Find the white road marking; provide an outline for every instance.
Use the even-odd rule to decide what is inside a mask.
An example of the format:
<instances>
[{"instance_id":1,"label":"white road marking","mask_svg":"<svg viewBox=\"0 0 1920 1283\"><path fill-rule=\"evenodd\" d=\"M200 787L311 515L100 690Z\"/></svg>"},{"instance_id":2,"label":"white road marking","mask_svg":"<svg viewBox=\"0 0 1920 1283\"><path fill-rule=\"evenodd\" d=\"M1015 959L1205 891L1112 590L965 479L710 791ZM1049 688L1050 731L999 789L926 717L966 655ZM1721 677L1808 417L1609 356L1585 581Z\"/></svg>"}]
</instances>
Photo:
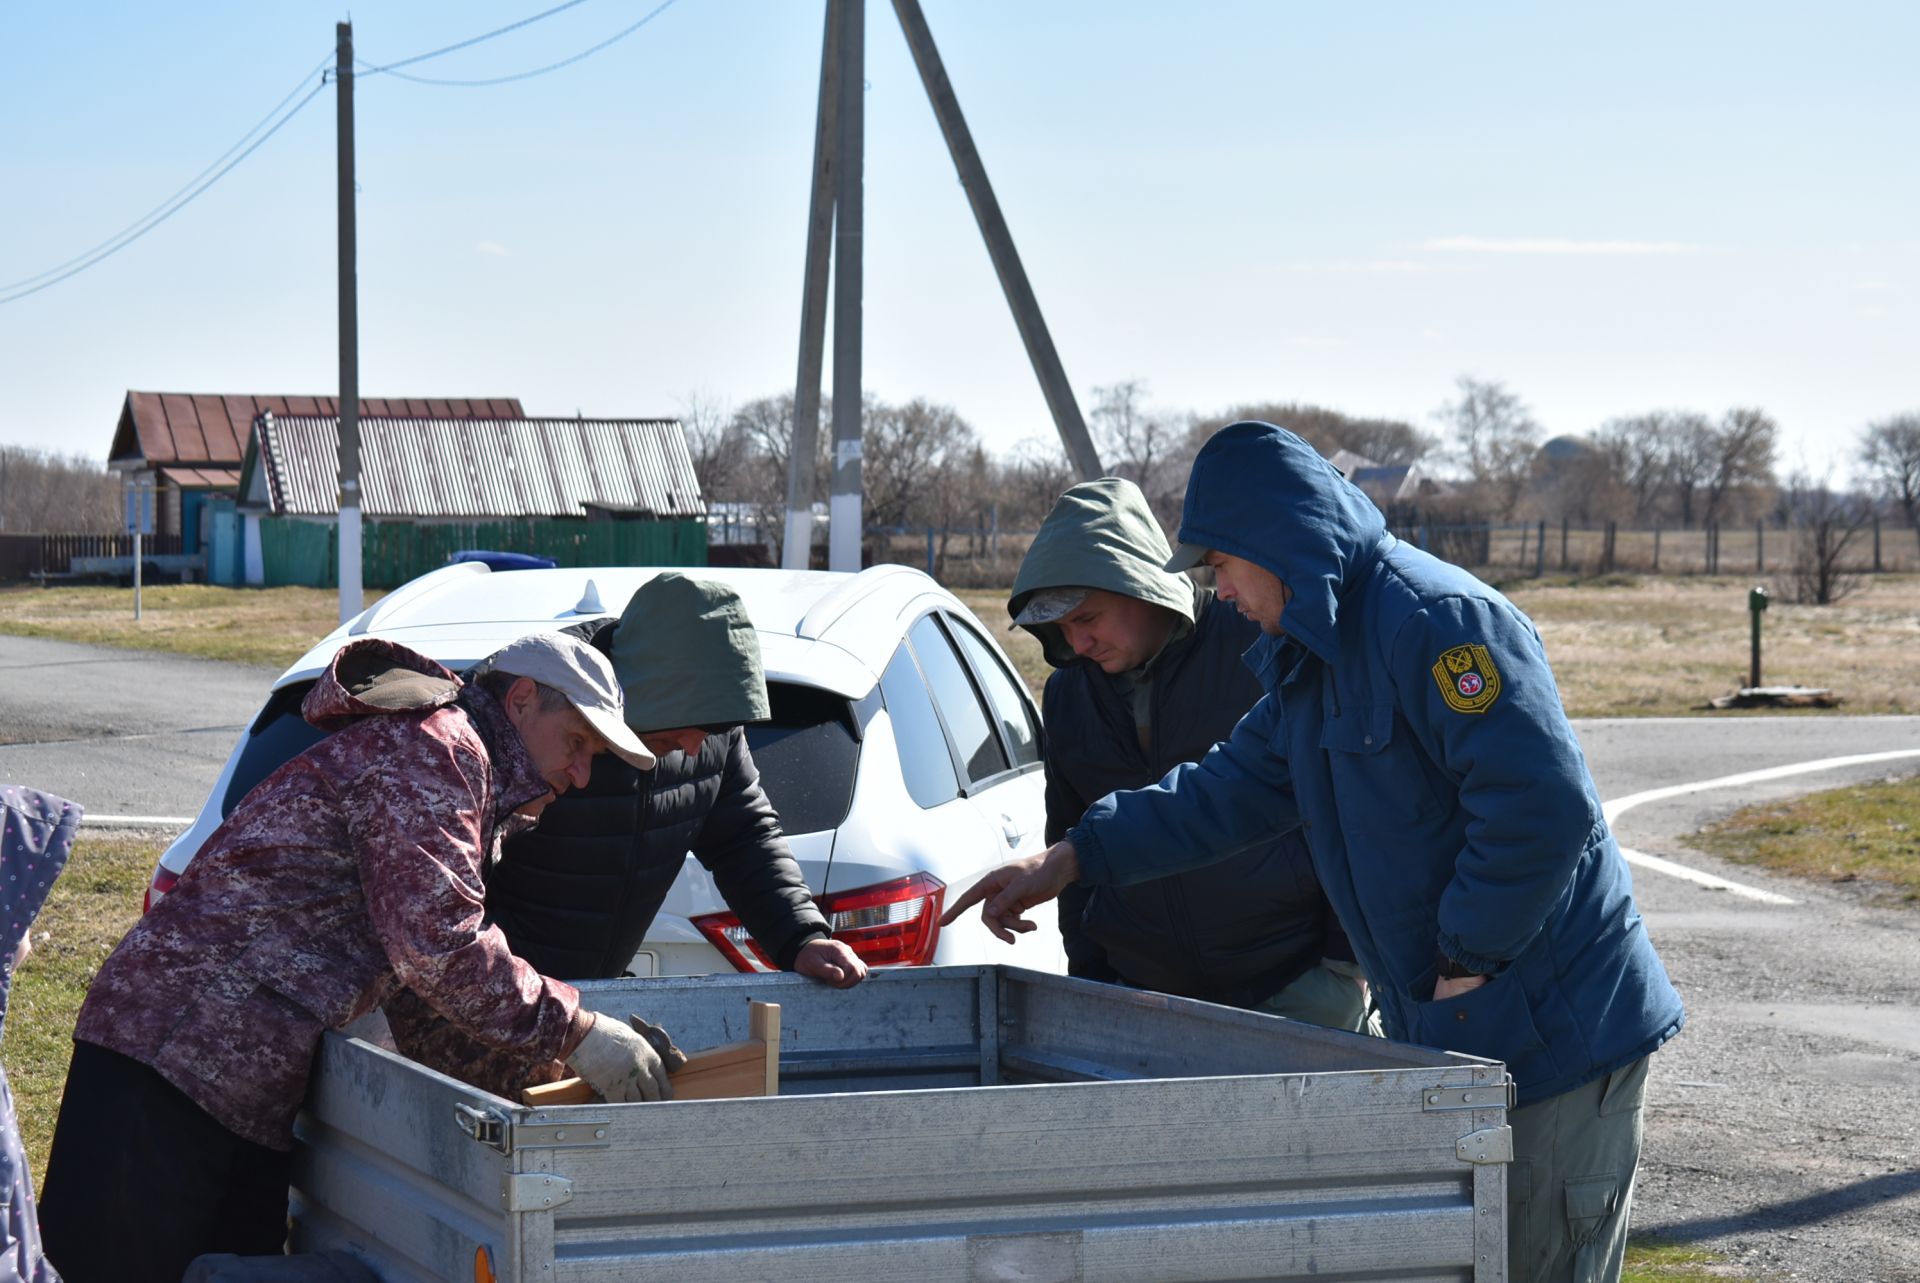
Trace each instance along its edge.
<instances>
[{"instance_id":1,"label":"white road marking","mask_svg":"<svg viewBox=\"0 0 1920 1283\"><path fill-rule=\"evenodd\" d=\"M188 828L195 822L192 818L177 817L100 815L88 813L82 816L81 827L93 826L114 827L163 827Z\"/></svg>"},{"instance_id":2,"label":"white road marking","mask_svg":"<svg viewBox=\"0 0 1920 1283\"><path fill-rule=\"evenodd\" d=\"M1619 816L1630 809L1647 803L1713 789L1731 787L1847 767L1910 758L1920 757L1920 748L1821 759L1784 765L1706 780L1648 790L1603 803L1603 815L1611 828ZM1623 855L1633 864L1764 903L1790 905L1797 901L1776 893L1738 883L1652 855L1623 847Z\"/></svg>"}]
</instances>

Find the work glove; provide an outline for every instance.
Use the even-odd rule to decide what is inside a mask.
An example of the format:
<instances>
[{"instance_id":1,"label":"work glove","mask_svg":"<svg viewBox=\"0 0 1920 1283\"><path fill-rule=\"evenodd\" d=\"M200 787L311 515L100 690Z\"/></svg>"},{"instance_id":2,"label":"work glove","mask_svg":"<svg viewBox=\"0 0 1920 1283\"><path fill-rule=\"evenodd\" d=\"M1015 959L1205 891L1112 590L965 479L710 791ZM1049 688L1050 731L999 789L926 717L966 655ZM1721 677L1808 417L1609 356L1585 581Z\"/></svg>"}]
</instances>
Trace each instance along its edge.
<instances>
[{"instance_id":1,"label":"work glove","mask_svg":"<svg viewBox=\"0 0 1920 1283\"><path fill-rule=\"evenodd\" d=\"M627 1018L631 1028L645 1038L661 1057L668 1073L676 1072L688 1063L688 1056L675 1045L667 1031L662 1027L648 1022L636 1015Z\"/></svg>"},{"instance_id":2,"label":"work glove","mask_svg":"<svg viewBox=\"0 0 1920 1283\"><path fill-rule=\"evenodd\" d=\"M651 1038L605 1015L595 1012L591 1026L568 1060L569 1066L610 1104L671 1099L666 1063ZM678 1053L661 1029L646 1024L645 1029L656 1032L683 1064L686 1058Z\"/></svg>"}]
</instances>

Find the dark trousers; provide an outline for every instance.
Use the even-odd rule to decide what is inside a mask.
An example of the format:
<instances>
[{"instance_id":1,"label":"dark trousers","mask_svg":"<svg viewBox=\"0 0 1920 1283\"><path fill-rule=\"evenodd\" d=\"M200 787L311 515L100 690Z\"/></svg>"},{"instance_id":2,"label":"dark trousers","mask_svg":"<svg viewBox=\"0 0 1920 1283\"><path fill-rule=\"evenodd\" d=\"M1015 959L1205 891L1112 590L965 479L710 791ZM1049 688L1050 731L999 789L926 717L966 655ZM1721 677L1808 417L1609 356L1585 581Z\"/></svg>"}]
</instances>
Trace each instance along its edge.
<instances>
[{"instance_id":1,"label":"dark trousers","mask_svg":"<svg viewBox=\"0 0 1920 1283\"><path fill-rule=\"evenodd\" d=\"M202 1253L275 1254L285 1250L290 1155L246 1141L224 1127L157 1073L141 1063L92 1044L76 1041L50 1154L39 1214L45 1253L67 1283L178 1283L189 1263Z\"/></svg>"}]
</instances>

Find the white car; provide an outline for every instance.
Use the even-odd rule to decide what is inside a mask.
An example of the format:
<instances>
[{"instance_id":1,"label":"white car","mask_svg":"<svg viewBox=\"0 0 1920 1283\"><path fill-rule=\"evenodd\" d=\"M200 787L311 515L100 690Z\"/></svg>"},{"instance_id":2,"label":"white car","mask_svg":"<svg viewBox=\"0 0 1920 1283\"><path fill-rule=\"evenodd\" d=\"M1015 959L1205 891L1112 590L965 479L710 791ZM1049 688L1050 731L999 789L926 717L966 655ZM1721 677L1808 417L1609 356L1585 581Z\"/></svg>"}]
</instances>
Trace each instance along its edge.
<instances>
[{"instance_id":1,"label":"white car","mask_svg":"<svg viewBox=\"0 0 1920 1283\"><path fill-rule=\"evenodd\" d=\"M809 886L836 933L872 966L1004 962L1063 974L1066 963L1057 931L1030 932L1011 948L991 938L975 913L944 931L937 924L946 900L1009 857L1043 848L1044 795L1039 714L1010 662L963 604L918 570L885 564L857 573L704 568L682 571L738 591L757 629L773 720L746 728L753 756ZM342 645L371 635L399 642L460 672L516 637L619 614L636 588L663 568L612 567L492 571L478 562L445 567L402 586L322 640L281 676L233 752L193 826L163 853L148 899L160 898L232 808L269 773L322 736L299 716L302 698ZM690 853L630 970L638 976L769 970L768 962L720 898L705 868Z\"/></svg>"}]
</instances>

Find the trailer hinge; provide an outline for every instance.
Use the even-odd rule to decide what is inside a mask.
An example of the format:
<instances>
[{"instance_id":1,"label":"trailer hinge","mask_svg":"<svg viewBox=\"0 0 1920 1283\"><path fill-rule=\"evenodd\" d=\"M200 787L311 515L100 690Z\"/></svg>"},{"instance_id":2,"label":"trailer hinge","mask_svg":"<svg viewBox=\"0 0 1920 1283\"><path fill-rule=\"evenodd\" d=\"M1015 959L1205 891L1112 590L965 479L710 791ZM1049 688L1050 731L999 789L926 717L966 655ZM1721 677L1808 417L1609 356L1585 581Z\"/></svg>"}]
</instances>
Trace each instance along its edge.
<instances>
[{"instance_id":1,"label":"trailer hinge","mask_svg":"<svg viewBox=\"0 0 1920 1283\"><path fill-rule=\"evenodd\" d=\"M573 1197L571 1180L549 1173L509 1173L503 1178L502 1203L505 1210L512 1212L536 1211L566 1203Z\"/></svg>"},{"instance_id":2,"label":"trailer hinge","mask_svg":"<svg viewBox=\"0 0 1920 1283\"><path fill-rule=\"evenodd\" d=\"M1426 1089L1422 1094L1422 1112L1434 1112L1502 1108L1510 1110L1515 1107L1515 1084L1510 1080L1489 1086L1453 1087L1438 1087Z\"/></svg>"},{"instance_id":3,"label":"trailer hinge","mask_svg":"<svg viewBox=\"0 0 1920 1283\"><path fill-rule=\"evenodd\" d=\"M548 1113L538 1112L517 1119L504 1113L457 1104L454 1108L456 1122L469 1137L504 1154L531 1149L588 1148L605 1148L609 1146L610 1119L604 1116L569 1117L556 1123Z\"/></svg>"},{"instance_id":4,"label":"trailer hinge","mask_svg":"<svg viewBox=\"0 0 1920 1283\"><path fill-rule=\"evenodd\" d=\"M1456 1154L1461 1161L1474 1164L1507 1163L1513 1161L1513 1147L1512 1130L1508 1125L1471 1132L1457 1141Z\"/></svg>"}]
</instances>

